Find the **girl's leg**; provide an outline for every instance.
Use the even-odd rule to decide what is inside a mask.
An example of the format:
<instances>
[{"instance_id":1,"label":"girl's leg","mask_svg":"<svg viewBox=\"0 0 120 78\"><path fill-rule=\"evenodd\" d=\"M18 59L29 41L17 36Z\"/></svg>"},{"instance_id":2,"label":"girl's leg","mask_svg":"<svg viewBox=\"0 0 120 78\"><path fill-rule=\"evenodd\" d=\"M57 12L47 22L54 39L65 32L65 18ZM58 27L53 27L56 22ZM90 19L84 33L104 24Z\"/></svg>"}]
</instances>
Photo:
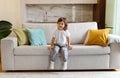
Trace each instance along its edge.
<instances>
[{"instance_id":1,"label":"girl's leg","mask_svg":"<svg viewBox=\"0 0 120 78\"><path fill-rule=\"evenodd\" d=\"M66 70L67 68L68 55L68 48L66 47L62 47L61 51L62 53L62 58L64 62L63 63L63 70Z\"/></svg>"},{"instance_id":2,"label":"girl's leg","mask_svg":"<svg viewBox=\"0 0 120 78\"><path fill-rule=\"evenodd\" d=\"M60 49L58 46L55 46L53 50L50 55L50 60L54 62L56 58L56 56L58 53Z\"/></svg>"},{"instance_id":3,"label":"girl's leg","mask_svg":"<svg viewBox=\"0 0 120 78\"><path fill-rule=\"evenodd\" d=\"M68 48L66 47L62 47L61 50L62 58L64 62L67 62L68 58Z\"/></svg>"},{"instance_id":4,"label":"girl's leg","mask_svg":"<svg viewBox=\"0 0 120 78\"><path fill-rule=\"evenodd\" d=\"M56 56L58 53L60 48L57 46L56 45L50 55L50 69L54 69L54 62L56 58Z\"/></svg>"}]
</instances>

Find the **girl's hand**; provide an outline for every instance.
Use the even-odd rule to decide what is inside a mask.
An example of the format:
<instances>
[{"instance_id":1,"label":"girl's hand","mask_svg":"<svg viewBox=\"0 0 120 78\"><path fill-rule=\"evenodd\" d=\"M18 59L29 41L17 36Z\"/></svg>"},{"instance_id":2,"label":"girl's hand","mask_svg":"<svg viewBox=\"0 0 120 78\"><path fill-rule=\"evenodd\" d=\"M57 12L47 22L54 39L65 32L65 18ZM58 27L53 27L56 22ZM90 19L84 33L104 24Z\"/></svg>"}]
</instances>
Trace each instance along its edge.
<instances>
[{"instance_id":1,"label":"girl's hand","mask_svg":"<svg viewBox=\"0 0 120 78\"><path fill-rule=\"evenodd\" d=\"M49 46L48 48L51 52L52 50L54 47L55 46Z\"/></svg>"},{"instance_id":2,"label":"girl's hand","mask_svg":"<svg viewBox=\"0 0 120 78\"><path fill-rule=\"evenodd\" d=\"M68 45L68 49L71 50L72 50L72 46L70 45Z\"/></svg>"}]
</instances>

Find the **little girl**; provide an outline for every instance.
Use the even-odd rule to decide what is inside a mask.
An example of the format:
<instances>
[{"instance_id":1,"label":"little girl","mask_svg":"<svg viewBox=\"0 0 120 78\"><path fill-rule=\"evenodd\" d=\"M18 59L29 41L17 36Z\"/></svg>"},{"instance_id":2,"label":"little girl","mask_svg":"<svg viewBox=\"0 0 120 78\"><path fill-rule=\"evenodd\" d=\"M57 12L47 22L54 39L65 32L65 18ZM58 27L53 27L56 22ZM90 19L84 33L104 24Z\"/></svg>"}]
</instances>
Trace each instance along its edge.
<instances>
[{"instance_id":1,"label":"little girl","mask_svg":"<svg viewBox=\"0 0 120 78\"><path fill-rule=\"evenodd\" d=\"M67 65L68 55L68 49L72 49L72 47L70 43L70 34L68 30L67 29L67 25L66 18L62 17L58 19L57 24L57 28L55 32L54 30L53 36L51 42L51 46L48 48L51 49L50 62L50 69L54 69L54 64L56 57L56 55L60 52L61 52L63 60L63 68L61 69L66 70L67 69Z\"/></svg>"}]
</instances>

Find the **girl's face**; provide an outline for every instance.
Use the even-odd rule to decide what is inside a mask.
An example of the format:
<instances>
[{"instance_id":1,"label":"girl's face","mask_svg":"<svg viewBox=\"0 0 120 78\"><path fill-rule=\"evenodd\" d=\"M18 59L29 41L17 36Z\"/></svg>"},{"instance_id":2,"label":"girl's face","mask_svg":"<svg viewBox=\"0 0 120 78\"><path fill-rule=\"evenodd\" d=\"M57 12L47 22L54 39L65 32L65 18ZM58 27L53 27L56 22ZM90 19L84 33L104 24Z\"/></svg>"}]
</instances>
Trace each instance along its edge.
<instances>
[{"instance_id":1,"label":"girl's face","mask_svg":"<svg viewBox=\"0 0 120 78\"><path fill-rule=\"evenodd\" d=\"M57 23L58 25L57 26L58 30L63 30L65 26L65 24L63 21Z\"/></svg>"}]
</instances>

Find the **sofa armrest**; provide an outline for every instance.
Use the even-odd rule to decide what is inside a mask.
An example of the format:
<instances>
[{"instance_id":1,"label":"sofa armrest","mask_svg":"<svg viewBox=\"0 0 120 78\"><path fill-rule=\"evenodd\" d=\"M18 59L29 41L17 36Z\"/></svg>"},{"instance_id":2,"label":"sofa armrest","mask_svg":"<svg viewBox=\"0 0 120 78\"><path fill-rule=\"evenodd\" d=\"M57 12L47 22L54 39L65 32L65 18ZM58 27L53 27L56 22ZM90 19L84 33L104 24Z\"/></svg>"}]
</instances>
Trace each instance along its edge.
<instances>
[{"instance_id":1,"label":"sofa armrest","mask_svg":"<svg viewBox=\"0 0 120 78\"><path fill-rule=\"evenodd\" d=\"M108 46L109 44L110 46L110 52L111 50L110 55L110 69L119 69L120 67L120 36L111 34L109 34Z\"/></svg>"},{"instance_id":2,"label":"sofa armrest","mask_svg":"<svg viewBox=\"0 0 120 78\"><path fill-rule=\"evenodd\" d=\"M120 36L111 34L107 35L109 36L108 44L115 43L120 43Z\"/></svg>"},{"instance_id":3,"label":"sofa armrest","mask_svg":"<svg viewBox=\"0 0 120 78\"><path fill-rule=\"evenodd\" d=\"M120 43L111 43L110 46L110 52L111 50L110 55L110 68L113 69L120 69Z\"/></svg>"},{"instance_id":4,"label":"sofa armrest","mask_svg":"<svg viewBox=\"0 0 120 78\"><path fill-rule=\"evenodd\" d=\"M13 51L16 46L17 48L17 38L15 37L7 37L1 40L1 56L2 66L2 70L7 70L5 69L9 70L7 69L12 70L14 69L14 56Z\"/></svg>"}]
</instances>

